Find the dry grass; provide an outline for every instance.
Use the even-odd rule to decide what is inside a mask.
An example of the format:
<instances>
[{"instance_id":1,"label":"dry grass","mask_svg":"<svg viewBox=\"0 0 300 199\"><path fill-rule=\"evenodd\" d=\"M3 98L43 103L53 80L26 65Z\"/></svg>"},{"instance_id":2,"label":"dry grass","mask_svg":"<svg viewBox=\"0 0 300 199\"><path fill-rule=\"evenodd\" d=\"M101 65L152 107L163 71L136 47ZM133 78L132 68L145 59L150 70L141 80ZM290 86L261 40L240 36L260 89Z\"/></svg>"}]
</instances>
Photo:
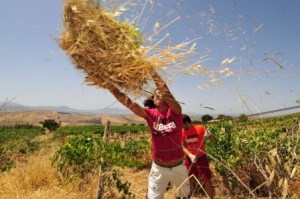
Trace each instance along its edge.
<instances>
[{"instance_id":1,"label":"dry grass","mask_svg":"<svg viewBox=\"0 0 300 199\"><path fill-rule=\"evenodd\" d=\"M83 71L86 75L85 79L88 84L103 88L117 88L138 98L142 95L146 95L145 91L153 89L152 78L155 72L162 71L166 72L172 75L176 73L190 73L190 69L194 68L199 73L197 63L190 63L190 57L196 55L199 59L199 55L195 51L195 43L193 43L196 39L172 46L168 43L163 46L162 44L170 37L169 33L159 38L157 42L151 46L142 46L144 39L140 31L133 26L134 22L128 22L127 20L119 21L115 18L116 13L110 13L103 8L97 5L91 5L92 0L65 0L63 12L63 26L59 42L60 46L71 59L77 69ZM167 27L179 19L179 16L172 21L164 26L162 29ZM182 68L185 66L190 66L184 70Z\"/></svg>"},{"instance_id":2,"label":"dry grass","mask_svg":"<svg viewBox=\"0 0 300 199\"><path fill-rule=\"evenodd\" d=\"M0 173L0 199L11 199L24 198L28 199L55 198L63 198L67 199L82 198L93 198L95 194L95 190L92 188L96 186L96 178L87 186L79 186L81 182L77 182L70 184L63 185L63 184L59 175L55 169L51 167L51 163L50 158L57 147L54 143L48 144L42 149L27 157L21 161L17 163L16 167L7 172Z\"/></svg>"},{"instance_id":3,"label":"dry grass","mask_svg":"<svg viewBox=\"0 0 300 199\"><path fill-rule=\"evenodd\" d=\"M59 41L61 47L71 58L76 67L86 73L86 81L90 84L96 85L101 88L108 88L115 87L123 89L131 93L138 93L149 78L153 71L153 67L159 62L144 57L145 51L141 46L142 41L142 37L138 30L125 23L117 22L111 13L106 12L102 7L92 6L87 1L71 0L65 0L63 18L63 30Z\"/></svg>"}]
</instances>

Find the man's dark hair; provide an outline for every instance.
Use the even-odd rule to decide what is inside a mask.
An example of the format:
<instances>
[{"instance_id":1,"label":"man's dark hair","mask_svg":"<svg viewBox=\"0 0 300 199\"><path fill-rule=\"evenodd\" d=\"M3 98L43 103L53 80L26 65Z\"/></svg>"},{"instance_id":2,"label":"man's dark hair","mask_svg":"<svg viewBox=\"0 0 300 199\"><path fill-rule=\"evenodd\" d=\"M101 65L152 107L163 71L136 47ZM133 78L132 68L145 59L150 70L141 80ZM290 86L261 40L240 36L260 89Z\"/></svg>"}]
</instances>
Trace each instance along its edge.
<instances>
[{"instance_id":1,"label":"man's dark hair","mask_svg":"<svg viewBox=\"0 0 300 199\"><path fill-rule=\"evenodd\" d=\"M184 114L183 113L182 119L183 123L192 123L191 119L188 115Z\"/></svg>"},{"instance_id":2,"label":"man's dark hair","mask_svg":"<svg viewBox=\"0 0 300 199\"><path fill-rule=\"evenodd\" d=\"M152 97L150 98L146 98L148 99L144 100L143 105L144 103L144 107L147 107L151 109L154 108L156 108L156 106L155 106L153 98Z\"/></svg>"}]
</instances>

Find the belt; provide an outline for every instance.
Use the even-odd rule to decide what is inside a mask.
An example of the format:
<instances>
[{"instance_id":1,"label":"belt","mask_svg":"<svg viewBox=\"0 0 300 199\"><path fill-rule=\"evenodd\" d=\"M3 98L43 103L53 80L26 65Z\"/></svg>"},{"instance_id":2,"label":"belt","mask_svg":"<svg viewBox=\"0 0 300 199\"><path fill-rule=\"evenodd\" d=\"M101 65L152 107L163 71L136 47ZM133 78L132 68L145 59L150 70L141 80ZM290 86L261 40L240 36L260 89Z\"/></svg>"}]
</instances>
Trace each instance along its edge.
<instances>
[{"instance_id":1,"label":"belt","mask_svg":"<svg viewBox=\"0 0 300 199\"><path fill-rule=\"evenodd\" d=\"M173 165L167 165L169 166L165 165L162 165L158 163L155 161L154 162L154 163L161 167L166 168L171 168L176 167L182 164L184 163L182 161Z\"/></svg>"}]
</instances>

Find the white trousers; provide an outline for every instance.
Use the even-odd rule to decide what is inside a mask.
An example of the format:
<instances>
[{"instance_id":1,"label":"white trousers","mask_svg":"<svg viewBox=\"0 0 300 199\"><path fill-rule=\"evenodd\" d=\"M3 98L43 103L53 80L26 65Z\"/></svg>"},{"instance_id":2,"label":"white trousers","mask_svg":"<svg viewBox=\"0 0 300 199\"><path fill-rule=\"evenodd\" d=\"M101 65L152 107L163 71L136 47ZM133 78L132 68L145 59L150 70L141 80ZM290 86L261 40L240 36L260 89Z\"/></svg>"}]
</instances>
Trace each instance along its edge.
<instances>
[{"instance_id":1,"label":"white trousers","mask_svg":"<svg viewBox=\"0 0 300 199\"><path fill-rule=\"evenodd\" d=\"M176 193L176 197L188 198L190 194L190 186L188 178L188 171L185 165L183 164L170 168L162 167L158 165L153 162L151 168L151 170L149 176L148 189L147 198L150 199L162 199L164 198L164 194L169 183L170 181L173 186L174 184L177 188L179 187L178 191Z\"/></svg>"}]
</instances>

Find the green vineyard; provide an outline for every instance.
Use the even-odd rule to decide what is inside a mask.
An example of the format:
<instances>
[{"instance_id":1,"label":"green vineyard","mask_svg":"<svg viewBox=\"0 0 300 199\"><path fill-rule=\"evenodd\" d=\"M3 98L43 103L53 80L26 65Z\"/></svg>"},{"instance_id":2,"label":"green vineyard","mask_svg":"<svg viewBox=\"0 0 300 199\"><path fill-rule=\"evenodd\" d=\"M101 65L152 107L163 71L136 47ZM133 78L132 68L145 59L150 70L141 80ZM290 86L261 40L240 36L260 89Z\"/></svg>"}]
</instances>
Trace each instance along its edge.
<instances>
[{"instance_id":1,"label":"green vineyard","mask_svg":"<svg viewBox=\"0 0 300 199\"><path fill-rule=\"evenodd\" d=\"M233 198L255 198L259 197L280 198L297 198L297 190L300 178L299 172L300 136L300 113L290 115L270 118L249 120L245 123L233 120L222 120L218 122L205 124L206 128L216 137L216 141L206 141L207 154L214 169L215 175L228 192L224 194ZM46 142L58 144L51 157L51 164L61 177L61 181L68 184L78 180L85 183L90 183L90 175L97 175L101 168L101 183L102 191L113 189L125 198L137 198L129 182L123 178L122 169L127 168L138 170L149 169L151 162L151 143L149 129L144 125L133 125L111 126L108 137L104 138L105 125L95 125L93 126L70 126L60 127L53 132L48 132L52 138ZM29 155L42 148L44 143L35 138L45 134L44 129L30 125L18 125L20 126L0 127L0 153L1 157L0 166L2 173L17 167L17 157Z\"/></svg>"}]
</instances>

